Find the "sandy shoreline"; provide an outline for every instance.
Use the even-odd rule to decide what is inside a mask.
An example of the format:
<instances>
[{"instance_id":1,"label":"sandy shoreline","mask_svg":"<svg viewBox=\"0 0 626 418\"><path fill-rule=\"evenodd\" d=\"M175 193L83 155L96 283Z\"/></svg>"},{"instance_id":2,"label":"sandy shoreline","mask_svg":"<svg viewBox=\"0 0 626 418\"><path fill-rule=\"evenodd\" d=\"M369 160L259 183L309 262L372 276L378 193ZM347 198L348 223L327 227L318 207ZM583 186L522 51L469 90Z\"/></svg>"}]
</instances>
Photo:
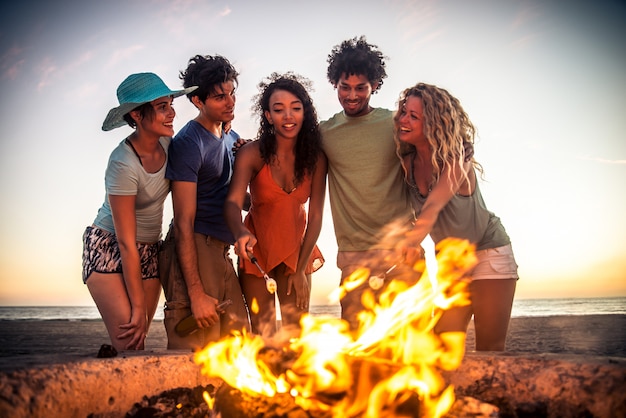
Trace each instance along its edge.
<instances>
[{"instance_id":1,"label":"sandy shoreline","mask_svg":"<svg viewBox=\"0 0 626 418\"><path fill-rule=\"evenodd\" d=\"M507 351L523 353L555 353L597 356L626 357L626 315L586 315L582 316L559 316L512 318L507 339ZM101 345L109 342L105 327L102 321L23 320L25 321L0 321L0 359L4 366L23 362L27 357L45 355L69 355L80 358L95 357ZM167 341L162 321L155 321L152 326L146 344L146 351L160 351L166 349ZM466 349L473 352L474 343L473 325L468 331Z\"/></svg>"}]
</instances>

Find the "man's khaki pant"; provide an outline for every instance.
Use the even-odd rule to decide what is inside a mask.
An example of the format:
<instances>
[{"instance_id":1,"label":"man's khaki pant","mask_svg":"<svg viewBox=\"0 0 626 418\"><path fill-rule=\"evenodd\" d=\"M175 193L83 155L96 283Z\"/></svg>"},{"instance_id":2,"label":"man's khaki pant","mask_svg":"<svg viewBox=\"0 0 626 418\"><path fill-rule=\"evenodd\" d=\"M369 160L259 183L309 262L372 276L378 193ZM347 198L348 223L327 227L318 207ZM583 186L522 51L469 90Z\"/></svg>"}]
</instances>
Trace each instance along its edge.
<instances>
[{"instance_id":1,"label":"man's khaki pant","mask_svg":"<svg viewBox=\"0 0 626 418\"><path fill-rule=\"evenodd\" d=\"M247 311L240 285L230 257L228 253L230 245L224 242L203 234L195 233L194 237L198 256L198 267L204 291L221 302L229 298L232 302L221 316L220 322L209 328L200 329L185 337L180 337L175 331L175 326L183 319L191 315L191 307L186 284L179 265L175 249L175 243L173 230L171 226L159 255L160 277L166 300L164 315L164 323L168 340L168 349L187 349L196 350L204 347L210 342L214 342L227 335L232 331L240 331L244 328L249 330L249 323Z\"/></svg>"}]
</instances>

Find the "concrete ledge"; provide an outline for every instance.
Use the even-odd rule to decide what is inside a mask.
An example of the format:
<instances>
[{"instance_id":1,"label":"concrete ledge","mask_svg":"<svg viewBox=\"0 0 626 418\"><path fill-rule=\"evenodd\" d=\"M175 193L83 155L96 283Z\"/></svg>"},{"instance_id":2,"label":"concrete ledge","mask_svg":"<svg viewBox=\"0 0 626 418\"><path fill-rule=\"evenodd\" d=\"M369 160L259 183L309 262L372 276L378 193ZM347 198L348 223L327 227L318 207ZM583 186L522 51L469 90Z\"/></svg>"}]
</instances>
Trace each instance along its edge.
<instances>
[{"instance_id":1,"label":"concrete ledge","mask_svg":"<svg viewBox=\"0 0 626 418\"><path fill-rule=\"evenodd\" d=\"M552 354L525 355L509 353L468 354L459 369L444 374L455 387L455 394L470 396L498 406L502 416L525 417L626 417L626 358Z\"/></svg>"},{"instance_id":2,"label":"concrete ledge","mask_svg":"<svg viewBox=\"0 0 626 418\"><path fill-rule=\"evenodd\" d=\"M165 351L161 353L145 353L125 352L116 358L100 359L93 358L21 369L10 372L0 372L0 417L25 418L49 417L84 418L91 414L95 418L123 417L128 410L145 395L152 396L169 389L180 387L193 387L210 383L219 384L220 380L203 377L200 372L200 367L193 362L193 355L187 351Z\"/></svg>"},{"instance_id":3,"label":"concrete ledge","mask_svg":"<svg viewBox=\"0 0 626 418\"><path fill-rule=\"evenodd\" d=\"M51 357L47 365L38 364L7 371L6 361L0 375L0 416L16 418L60 417L101 418L123 417L128 410L145 395L151 396L170 389L220 383L219 379L210 379L201 375L199 366L195 364L191 353L179 351L165 351L148 353L125 352L116 358L106 359L78 359ZM522 411L526 408L545 411L545 416L569 416L566 411L590 411L588 416L603 417L626 416L626 359L621 358L551 355L525 355L510 353L469 353L458 371L448 373L447 378L457 389L458 394L472 396L487 402L508 404L512 410Z\"/></svg>"}]
</instances>

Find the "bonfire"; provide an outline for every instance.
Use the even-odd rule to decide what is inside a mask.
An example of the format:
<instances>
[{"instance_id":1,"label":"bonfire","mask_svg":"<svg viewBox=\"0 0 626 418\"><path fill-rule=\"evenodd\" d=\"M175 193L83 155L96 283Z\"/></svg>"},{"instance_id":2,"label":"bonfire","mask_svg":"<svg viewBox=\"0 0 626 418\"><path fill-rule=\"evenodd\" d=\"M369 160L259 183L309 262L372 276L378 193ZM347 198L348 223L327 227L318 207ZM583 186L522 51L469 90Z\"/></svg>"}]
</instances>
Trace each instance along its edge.
<instances>
[{"instance_id":1,"label":"bonfire","mask_svg":"<svg viewBox=\"0 0 626 418\"><path fill-rule=\"evenodd\" d=\"M194 354L194 361L201 366L203 374L223 380L226 384L217 391L203 393L213 416L272 416L267 412L259 414L259 408L288 409L295 405L306 414L289 416L301 416L378 418L388 416L443 417L455 402L454 388L446 383L440 371L455 370L461 364L465 347L465 334L461 332L434 334L433 329L444 310L468 304L467 274L476 263L473 246L464 240L448 239L438 244L436 274L428 273L422 260L414 266L415 274L422 274L421 279L411 287L398 280L387 283L381 296L375 299L373 292L365 292L363 299L365 308L359 315L360 327L351 332L346 322L332 317L305 315L302 320L300 333L285 340L278 336L270 340L243 331L209 345ZM369 269L363 268L355 272L332 297L339 297L352 286L367 282L378 285L377 280L372 281ZM288 416L284 414L274 412L274 416Z\"/></svg>"}]
</instances>

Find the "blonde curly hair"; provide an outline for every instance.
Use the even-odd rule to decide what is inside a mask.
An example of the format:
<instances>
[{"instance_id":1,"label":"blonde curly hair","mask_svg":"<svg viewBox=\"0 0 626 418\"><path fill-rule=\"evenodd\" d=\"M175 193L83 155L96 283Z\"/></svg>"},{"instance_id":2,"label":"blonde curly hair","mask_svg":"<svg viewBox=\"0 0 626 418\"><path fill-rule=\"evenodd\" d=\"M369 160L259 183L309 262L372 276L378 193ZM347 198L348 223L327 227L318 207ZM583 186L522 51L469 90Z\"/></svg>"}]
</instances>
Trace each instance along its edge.
<instances>
[{"instance_id":1,"label":"blonde curly hair","mask_svg":"<svg viewBox=\"0 0 626 418\"><path fill-rule=\"evenodd\" d=\"M417 152L415 146L397 139L398 121L408 98L414 96L420 98L423 104L423 132L432 150L431 159L433 168L432 179L433 184L437 183L441 173L447 166L457 162L462 166L465 158L465 142L474 144L476 130L457 98L453 96L446 90L433 85L419 83L414 86L406 89L401 93L398 102L398 108L394 117L396 150L404 169L406 175L409 169L405 166L404 157L409 154ZM484 174L482 166L472 158L472 166L482 175Z\"/></svg>"}]
</instances>

